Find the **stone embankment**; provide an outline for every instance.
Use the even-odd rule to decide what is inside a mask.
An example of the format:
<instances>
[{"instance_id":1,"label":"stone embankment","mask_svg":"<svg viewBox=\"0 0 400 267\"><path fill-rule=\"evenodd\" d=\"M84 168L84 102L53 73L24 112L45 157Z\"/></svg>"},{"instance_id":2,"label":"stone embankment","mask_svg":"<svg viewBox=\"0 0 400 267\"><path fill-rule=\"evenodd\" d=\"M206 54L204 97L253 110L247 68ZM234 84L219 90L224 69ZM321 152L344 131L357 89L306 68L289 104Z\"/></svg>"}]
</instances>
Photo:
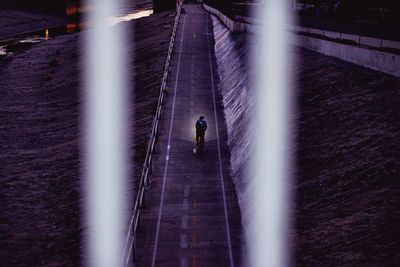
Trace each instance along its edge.
<instances>
[{"instance_id":1,"label":"stone embankment","mask_svg":"<svg viewBox=\"0 0 400 267\"><path fill-rule=\"evenodd\" d=\"M295 249L294 260L296 266L400 266L400 258L398 254L398 241L399 231L396 223L400 220L400 183L398 178L400 171L399 155L400 145L398 120L400 113L400 79L331 57L325 56L312 51L296 48L294 52L297 58L295 87L298 107L293 117L297 118L296 167L296 175L293 179L294 197L293 209L294 225L292 238ZM242 33L231 33L218 19L213 18L215 46L220 81L219 90L223 97L224 110L228 133L228 142L231 153L231 165L242 215L243 228L245 233L250 219L247 207L251 206L251 177L246 176L252 145L250 138L251 134L249 127L252 116L253 96L250 53L254 44L253 35Z\"/></svg>"},{"instance_id":2,"label":"stone embankment","mask_svg":"<svg viewBox=\"0 0 400 267\"><path fill-rule=\"evenodd\" d=\"M82 86L83 68L79 65L82 33L60 36L34 45L27 49L1 59L0 65L0 174L2 181L0 192L0 241L0 257L2 266L83 266L84 231L81 184L82 154L80 147L81 137L82 102L83 90ZM133 146L135 150L135 175L139 176L158 97L162 74L174 18L173 13L162 13L127 23L130 36L135 39L134 46L129 46L126 53L132 67L126 72L131 75L132 92L133 122L132 130L134 139ZM134 189L136 180L132 179L132 183L129 188Z\"/></svg>"}]
</instances>

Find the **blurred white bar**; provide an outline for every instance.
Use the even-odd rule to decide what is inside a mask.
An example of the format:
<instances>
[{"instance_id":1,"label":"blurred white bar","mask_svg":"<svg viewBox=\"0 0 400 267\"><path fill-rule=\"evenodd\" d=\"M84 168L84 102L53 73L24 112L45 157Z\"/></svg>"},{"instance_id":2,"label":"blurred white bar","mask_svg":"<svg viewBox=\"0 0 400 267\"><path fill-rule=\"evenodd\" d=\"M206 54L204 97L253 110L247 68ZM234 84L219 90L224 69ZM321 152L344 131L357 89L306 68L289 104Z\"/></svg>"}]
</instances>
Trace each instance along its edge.
<instances>
[{"instance_id":1,"label":"blurred white bar","mask_svg":"<svg viewBox=\"0 0 400 267\"><path fill-rule=\"evenodd\" d=\"M105 267L122 266L123 244L125 239L123 235L123 228L126 227L125 221L126 179L129 171L128 154L128 108L127 103L129 98L126 83L126 67L123 50L124 41L123 37L122 26L112 27L109 22L111 17L115 15L121 1L111 0L87 0L86 3L90 8L86 18L90 25L88 30L83 32L84 36L84 71L85 77L83 94L84 110L83 126L84 138L83 148L84 156L84 164L83 181L85 188L85 213L86 231L85 236L87 241L85 255L86 265L97 267Z\"/></svg>"},{"instance_id":2,"label":"blurred white bar","mask_svg":"<svg viewBox=\"0 0 400 267\"><path fill-rule=\"evenodd\" d=\"M278 267L289 266L291 253L288 241L288 231L291 227L289 218L290 194L290 174L292 167L292 159L290 153L292 136L290 116L292 116L291 61L292 50L290 46L291 33L285 29L291 24L290 1L274 0L266 0L262 6L255 11L261 13L256 16L262 19L262 26L257 34L257 47L254 52L253 58L256 76L255 81L256 94L255 117L252 123L254 138L254 156L250 167L251 187L253 198L251 205L251 215L249 231L246 235L249 259L247 265L254 267Z\"/></svg>"}]
</instances>

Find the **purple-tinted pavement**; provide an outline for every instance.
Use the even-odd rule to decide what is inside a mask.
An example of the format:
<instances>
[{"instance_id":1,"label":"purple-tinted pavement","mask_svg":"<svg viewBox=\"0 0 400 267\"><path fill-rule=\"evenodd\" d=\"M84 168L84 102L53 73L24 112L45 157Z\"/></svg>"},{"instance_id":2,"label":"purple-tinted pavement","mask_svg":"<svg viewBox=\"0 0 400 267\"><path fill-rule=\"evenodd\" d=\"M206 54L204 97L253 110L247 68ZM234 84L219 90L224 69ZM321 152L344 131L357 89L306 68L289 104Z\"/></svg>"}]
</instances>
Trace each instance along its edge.
<instances>
[{"instance_id":1,"label":"purple-tinted pavement","mask_svg":"<svg viewBox=\"0 0 400 267\"><path fill-rule=\"evenodd\" d=\"M137 266L239 266L241 261L241 226L240 213L230 173L229 154L223 110L216 86L217 79L213 45L212 23L207 13L195 5L185 5L179 26L175 52L172 58L172 67L168 84L168 94L164 109L151 183L146 199L146 207L144 211L137 243ZM195 151L194 124L199 115L205 115L209 127L206 134L205 150L201 153Z\"/></svg>"}]
</instances>

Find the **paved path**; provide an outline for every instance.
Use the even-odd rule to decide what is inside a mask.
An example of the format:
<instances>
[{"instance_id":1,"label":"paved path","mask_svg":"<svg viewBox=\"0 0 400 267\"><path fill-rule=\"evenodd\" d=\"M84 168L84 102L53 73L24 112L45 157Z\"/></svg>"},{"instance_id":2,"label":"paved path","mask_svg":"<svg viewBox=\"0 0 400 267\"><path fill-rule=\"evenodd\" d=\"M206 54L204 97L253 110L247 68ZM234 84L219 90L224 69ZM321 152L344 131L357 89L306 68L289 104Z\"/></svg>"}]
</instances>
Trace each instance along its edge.
<instances>
[{"instance_id":1,"label":"paved path","mask_svg":"<svg viewBox=\"0 0 400 267\"><path fill-rule=\"evenodd\" d=\"M227 146L226 129L220 97L217 92L217 75L214 57L212 27L211 20L205 12L196 5L185 5L180 21L175 53L172 59L172 68L168 86L168 94L163 112L164 116L161 128L150 188L146 197L146 208L143 213L141 229L138 235L137 248L138 266L240 266L241 257L241 230L240 213L232 181L229 172L229 152ZM206 134L205 150L201 153L195 153L194 125L199 115L205 115L209 127Z\"/></svg>"}]
</instances>

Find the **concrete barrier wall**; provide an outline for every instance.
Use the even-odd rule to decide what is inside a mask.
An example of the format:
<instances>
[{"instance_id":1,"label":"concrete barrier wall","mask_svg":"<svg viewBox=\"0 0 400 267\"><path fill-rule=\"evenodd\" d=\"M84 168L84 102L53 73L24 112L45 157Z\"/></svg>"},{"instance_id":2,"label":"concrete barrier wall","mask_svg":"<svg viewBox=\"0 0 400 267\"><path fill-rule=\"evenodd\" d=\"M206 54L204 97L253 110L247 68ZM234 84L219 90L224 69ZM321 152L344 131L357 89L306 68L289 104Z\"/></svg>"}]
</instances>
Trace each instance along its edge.
<instances>
[{"instance_id":1,"label":"concrete barrier wall","mask_svg":"<svg viewBox=\"0 0 400 267\"><path fill-rule=\"evenodd\" d=\"M295 34L294 38L290 38L294 40L294 45L315 51L325 55L331 56L359 65L399 77L400 77L400 55L388 53L376 50L344 44L332 41L306 36ZM397 46L399 42L384 40L373 38L341 33L318 30L318 29L305 28L300 26L295 26L294 31L304 31L327 36L327 37L351 40L357 43L362 42L370 46L375 46L385 44L389 47ZM260 25L237 22L232 20L216 9L203 3L203 6L205 10L219 18L220 21L232 32L239 32L256 33Z\"/></svg>"},{"instance_id":2,"label":"concrete barrier wall","mask_svg":"<svg viewBox=\"0 0 400 267\"><path fill-rule=\"evenodd\" d=\"M305 33L311 33L321 35L329 38L336 39L349 40L354 42L358 44L372 47L377 48L385 48L400 49L400 41L387 40L378 38L363 36L355 34L341 33L340 32L326 31L318 29L304 27L296 25L297 26L290 27L295 31Z\"/></svg>"},{"instance_id":3,"label":"concrete barrier wall","mask_svg":"<svg viewBox=\"0 0 400 267\"><path fill-rule=\"evenodd\" d=\"M304 27L296 25L296 26L288 27L297 32L310 33L319 35L334 39L338 39L352 41L360 45L369 46L375 48L383 48L400 49L400 42L398 41L388 40L364 36L352 34L336 32ZM233 21L218 10L214 8L203 3L204 9L210 13L218 17L225 26L232 32L242 32L255 33L260 26L259 24L259 20L250 18L240 18L249 23Z\"/></svg>"},{"instance_id":4,"label":"concrete barrier wall","mask_svg":"<svg viewBox=\"0 0 400 267\"><path fill-rule=\"evenodd\" d=\"M318 52L322 54L335 57L359 65L389 74L400 77L400 55L392 54L370 49L330 41L301 35L297 35L293 40L295 45Z\"/></svg>"},{"instance_id":5,"label":"concrete barrier wall","mask_svg":"<svg viewBox=\"0 0 400 267\"><path fill-rule=\"evenodd\" d=\"M254 24L239 22L234 21L229 18L223 14L223 13L216 9L203 3L203 8L208 12L214 15L232 32L240 32L255 33L258 27L261 27L259 26Z\"/></svg>"}]
</instances>

